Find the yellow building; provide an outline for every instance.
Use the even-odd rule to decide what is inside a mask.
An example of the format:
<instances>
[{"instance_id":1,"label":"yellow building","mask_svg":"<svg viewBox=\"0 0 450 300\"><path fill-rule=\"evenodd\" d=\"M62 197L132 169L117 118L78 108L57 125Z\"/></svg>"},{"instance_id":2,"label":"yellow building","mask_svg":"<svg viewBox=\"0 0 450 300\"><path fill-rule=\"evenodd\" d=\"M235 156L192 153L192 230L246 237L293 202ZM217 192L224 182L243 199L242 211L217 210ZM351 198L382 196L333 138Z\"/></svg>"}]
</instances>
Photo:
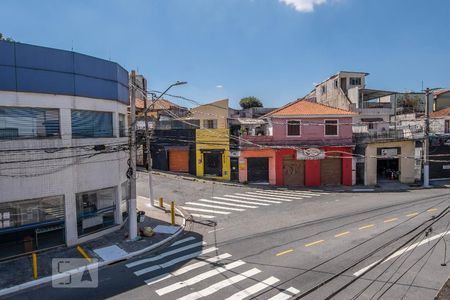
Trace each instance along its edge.
<instances>
[{"instance_id":1,"label":"yellow building","mask_svg":"<svg viewBox=\"0 0 450 300\"><path fill-rule=\"evenodd\" d=\"M226 180L230 180L230 168L229 135L229 129L223 128L218 129L196 129L196 168L197 176L201 177L206 176Z\"/></svg>"},{"instance_id":2,"label":"yellow building","mask_svg":"<svg viewBox=\"0 0 450 300\"><path fill-rule=\"evenodd\" d=\"M228 99L224 99L196 107L190 110L189 120L198 120L199 129L196 129L196 175L200 177L205 176L225 180L230 180L230 133L228 127L228 118L229 114Z\"/></svg>"}]
</instances>

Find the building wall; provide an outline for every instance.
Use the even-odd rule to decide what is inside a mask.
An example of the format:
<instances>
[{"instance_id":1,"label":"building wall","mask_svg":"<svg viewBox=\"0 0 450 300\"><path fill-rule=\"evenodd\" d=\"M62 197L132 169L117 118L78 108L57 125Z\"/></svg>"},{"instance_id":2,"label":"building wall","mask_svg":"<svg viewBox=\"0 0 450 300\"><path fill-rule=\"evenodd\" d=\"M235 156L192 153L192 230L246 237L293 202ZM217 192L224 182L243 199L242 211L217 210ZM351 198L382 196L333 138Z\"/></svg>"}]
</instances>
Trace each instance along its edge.
<instances>
[{"instance_id":1,"label":"building wall","mask_svg":"<svg viewBox=\"0 0 450 300\"><path fill-rule=\"evenodd\" d=\"M79 238L77 232L77 220L75 194L81 192L111 187L116 188L116 211L120 206L121 184L127 180L126 176L128 155L122 151L90 157L75 157L55 160L8 164L8 168L0 169L0 203L59 195L64 195L66 220L66 241L68 245L74 245L94 237L99 234ZM0 91L1 106L60 108L60 138L0 140L0 150L72 147L77 146L103 144L128 144L128 137L119 137L118 118L119 113L127 115L127 105L117 101L115 101L73 96L49 94ZM71 118L71 109L105 111L113 113L113 133L115 137L101 138L90 138L72 139ZM71 156L83 154L83 150L76 148L68 148L68 150L50 153L30 151L23 153L19 153L17 157L11 156L0 158L3 161L42 159ZM122 224L120 214L116 214L116 224Z\"/></svg>"},{"instance_id":2,"label":"building wall","mask_svg":"<svg viewBox=\"0 0 450 300\"><path fill-rule=\"evenodd\" d=\"M320 84L316 86L315 91L315 95L317 102L326 105L334 107L348 110L350 107L350 103L347 97L341 87L341 78L345 78L347 87L348 90L356 86L350 86L350 77L356 77L361 78L361 85L357 87L363 88L365 85L365 75L358 73L353 73L341 72L335 76L334 76ZM326 93L322 93L322 86L326 86ZM338 80L339 85L335 88L335 80Z\"/></svg>"},{"instance_id":3,"label":"building wall","mask_svg":"<svg viewBox=\"0 0 450 300\"><path fill-rule=\"evenodd\" d=\"M388 142L372 143L368 144L366 148L365 155L365 185L377 185L377 149L380 148L401 147L401 157L399 162L400 176L400 182L405 183L414 183L415 179L415 141L411 140L406 141Z\"/></svg>"},{"instance_id":4,"label":"building wall","mask_svg":"<svg viewBox=\"0 0 450 300\"><path fill-rule=\"evenodd\" d=\"M266 157L269 159L269 184L273 185L277 185L277 173L279 172L276 167L276 162L278 157L274 149L241 149L240 153L239 164L239 182L243 183L248 181L247 177L248 173L247 162L247 158Z\"/></svg>"},{"instance_id":5,"label":"building wall","mask_svg":"<svg viewBox=\"0 0 450 300\"><path fill-rule=\"evenodd\" d=\"M439 95L434 101L434 111L437 111L446 108L450 107L450 92L449 92Z\"/></svg>"},{"instance_id":6,"label":"building wall","mask_svg":"<svg viewBox=\"0 0 450 300\"><path fill-rule=\"evenodd\" d=\"M247 166L247 159L257 157L265 157L269 158L269 185L284 186L283 165L283 157L290 156L295 159L296 157L296 150L292 149L243 149L239 159L239 182L247 182L248 167ZM321 147L321 149L327 153L326 156L334 156L338 155L342 156L342 163L341 176L343 185L351 186L353 184L352 175L352 147ZM320 168L321 160L305 160L304 171L305 186L321 186Z\"/></svg>"},{"instance_id":7,"label":"building wall","mask_svg":"<svg viewBox=\"0 0 450 300\"><path fill-rule=\"evenodd\" d=\"M195 108L191 109L191 114L190 119L200 120L200 129L204 129L204 120L213 119L217 119L217 128L219 129L228 128L228 118L229 114L228 109L228 105L229 99L225 99L199 106Z\"/></svg>"},{"instance_id":8,"label":"building wall","mask_svg":"<svg viewBox=\"0 0 450 300\"><path fill-rule=\"evenodd\" d=\"M204 177L204 162L202 150L211 150L215 149L219 150L223 150L222 161L222 176L217 178L225 180L230 180L230 169L231 171L230 160L229 129L222 128L220 129L196 129L196 170L197 176Z\"/></svg>"},{"instance_id":9,"label":"building wall","mask_svg":"<svg viewBox=\"0 0 450 300\"><path fill-rule=\"evenodd\" d=\"M83 97L97 98L109 100L115 100L128 104L128 72L116 63L74 52L20 43L0 41L0 90L9 91L67 95Z\"/></svg>"},{"instance_id":10,"label":"building wall","mask_svg":"<svg viewBox=\"0 0 450 300\"><path fill-rule=\"evenodd\" d=\"M172 129L170 130L154 130L152 136L152 141L150 145L152 157L153 167L155 169L167 171L168 169L168 150L172 147L185 147L189 149L189 173L195 175L196 173L196 148L195 143L196 133L196 129Z\"/></svg>"},{"instance_id":11,"label":"building wall","mask_svg":"<svg viewBox=\"0 0 450 300\"><path fill-rule=\"evenodd\" d=\"M309 142L313 144L317 141L321 141L321 144L326 143L337 143L352 144L352 118L350 117L342 118L344 117L337 117L329 116L331 117L311 118L272 118L273 128L273 139L275 142L286 143L301 141ZM334 120L338 119L338 136L325 136L325 127L324 123L326 119ZM291 120L301 121L301 132L300 136L287 136L287 122Z\"/></svg>"}]
</instances>

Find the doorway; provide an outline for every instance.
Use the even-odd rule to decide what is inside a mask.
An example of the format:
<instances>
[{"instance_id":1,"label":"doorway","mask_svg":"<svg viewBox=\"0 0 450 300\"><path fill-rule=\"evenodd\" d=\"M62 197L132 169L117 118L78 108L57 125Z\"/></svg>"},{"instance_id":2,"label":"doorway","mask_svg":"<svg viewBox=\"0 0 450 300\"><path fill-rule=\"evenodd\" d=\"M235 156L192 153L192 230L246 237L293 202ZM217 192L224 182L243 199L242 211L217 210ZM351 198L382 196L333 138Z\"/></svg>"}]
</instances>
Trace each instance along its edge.
<instances>
[{"instance_id":1,"label":"doorway","mask_svg":"<svg viewBox=\"0 0 450 300\"><path fill-rule=\"evenodd\" d=\"M203 157L204 155L204 175L207 176L216 176L221 177L222 175L222 152L215 151L213 152L204 152Z\"/></svg>"},{"instance_id":2,"label":"doorway","mask_svg":"<svg viewBox=\"0 0 450 300\"><path fill-rule=\"evenodd\" d=\"M249 183L268 183L269 181L269 158L265 157L263 158L247 158L247 179Z\"/></svg>"},{"instance_id":3,"label":"doorway","mask_svg":"<svg viewBox=\"0 0 450 300\"><path fill-rule=\"evenodd\" d=\"M377 159L377 180L380 181L386 181L399 180L400 174L399 163L399 159L397 158L390 158L386 159Z\"/></svg>"}]
</instances>

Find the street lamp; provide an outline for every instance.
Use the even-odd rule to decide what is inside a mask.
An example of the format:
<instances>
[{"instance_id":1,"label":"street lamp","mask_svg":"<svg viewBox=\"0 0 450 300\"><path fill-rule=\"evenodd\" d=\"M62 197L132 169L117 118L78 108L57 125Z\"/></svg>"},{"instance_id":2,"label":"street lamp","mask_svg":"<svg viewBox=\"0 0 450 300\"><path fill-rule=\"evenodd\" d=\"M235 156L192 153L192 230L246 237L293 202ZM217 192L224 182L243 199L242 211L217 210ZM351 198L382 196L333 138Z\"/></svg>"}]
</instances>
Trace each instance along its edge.
<instances>
[{"instance_id":1,"label":"street lamp","mask_svg":"<svg viewBox=\"0 0 450 300\"><path fill-rule=\"evenodd\" d=\"M153 195L152 176L152 164L150 148L150 139L148 127L148 118L147 113L153 108L157 101L161 99L163 95L167 93L172 87L187 84L187 82L185 81L177 81L169 86L164 92L159 95L156 99L152 101L152 105L149 107L147 107L147 99L145 99L144 104L144 109L145 107L144 114L145 125L146 147L147 153L146 157L146 161L148 168L148 178L149 190L150 206L155 206L154 201ZM144 89L146 92L146 85Z\"/></svg>"}]
</instances>

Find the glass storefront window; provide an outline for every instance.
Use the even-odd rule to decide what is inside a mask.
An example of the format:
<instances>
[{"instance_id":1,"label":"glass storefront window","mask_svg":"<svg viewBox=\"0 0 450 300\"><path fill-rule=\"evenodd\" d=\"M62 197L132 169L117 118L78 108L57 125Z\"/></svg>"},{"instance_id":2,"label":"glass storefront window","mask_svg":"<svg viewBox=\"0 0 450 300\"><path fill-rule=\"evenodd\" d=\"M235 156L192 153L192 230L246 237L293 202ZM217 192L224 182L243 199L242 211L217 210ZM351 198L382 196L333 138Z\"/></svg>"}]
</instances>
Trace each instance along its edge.
<instances>
[{"instance_id":1,"label":"glass storefront window","mask_svg":"<svg viewBox=\"0 0 450 300\"><path fill-rule=\"evenodd\" d=\"M71 114L72 128L72 138L82 138L105 137L113 137L112 112L85 111L81 110L72 110Z\"/></svg>"},{"instance_id":2,"label":"glass storefront window","mask_svg":"<svg viewBox=\"0 0 450 300\"><path fill-rule=\"evenodd\" d=\"M9 230L15 227L19 227L29 225L36 225L36 227L46 223L59 222L64 222L64 200L63 196L53 196L55 197L50 197L26 200L3 203L0 203L0 232L3 231Z\"/></svg>"},{"instance_id":3,"label":"glass storefront window","mask_svg":"<svg viewBox=\"0 0 450 300\"><path fill-rule=\"evenodd\" d=\"M60 133L59 114L59 109L34 108L14 107L0 107L0 139L38 138L59 137Z\"/></svg>"},{"instance_id":4,"label":"glass storefront window","mask_svg":"<svg viewBox=\"0 0 450 300\"><path fill-rule=\"evenodd\" d=\"M114 214L115 210L115 188L109 188L105 189L79 193L76 195L77 215L78 235L80 236L112 226L115 224Z\"/></svg>"}]
</instances>

